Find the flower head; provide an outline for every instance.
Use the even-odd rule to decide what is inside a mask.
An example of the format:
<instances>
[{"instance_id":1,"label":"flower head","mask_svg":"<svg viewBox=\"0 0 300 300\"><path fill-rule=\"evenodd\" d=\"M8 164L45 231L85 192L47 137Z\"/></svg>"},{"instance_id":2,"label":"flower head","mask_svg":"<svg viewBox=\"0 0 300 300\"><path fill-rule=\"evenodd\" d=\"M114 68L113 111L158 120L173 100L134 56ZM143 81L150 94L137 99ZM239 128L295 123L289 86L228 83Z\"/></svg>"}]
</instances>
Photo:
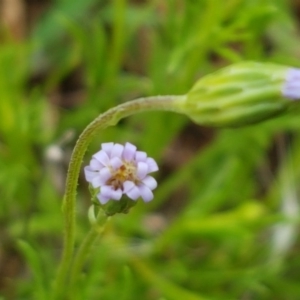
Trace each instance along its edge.
<instances>
[{"instance_id":1,"label":"flower head","mask_svg":"<svg viewBox=\"0 0 300 300\"><path fill-rule=\"evenodd\" d=\"M86 179L95 189L100 188L97 197L101 204L105 204L110 200L120 200L123 194L126 194L131 200L136 200L140 197L146 202L151 201L153 198L152 190L156 188L157 184L156 180L147 174L158 170L158 167L153 158L147 157L146 152L138 151L136 147L130 143L126 143L125 146L117 143L102 143L100 151L93 155L89 165L84 168L85 175Z\"/></svg>"}]
</instances>

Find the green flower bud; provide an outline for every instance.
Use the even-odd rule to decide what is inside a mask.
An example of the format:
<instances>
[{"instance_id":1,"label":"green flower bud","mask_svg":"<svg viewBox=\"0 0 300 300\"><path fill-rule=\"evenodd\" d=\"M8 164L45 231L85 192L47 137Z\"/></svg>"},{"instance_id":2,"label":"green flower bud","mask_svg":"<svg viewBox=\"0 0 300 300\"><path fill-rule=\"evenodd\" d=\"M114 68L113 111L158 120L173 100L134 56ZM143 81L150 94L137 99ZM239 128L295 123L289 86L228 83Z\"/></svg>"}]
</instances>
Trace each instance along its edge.
<instances>
[{"instance_id":1,"label":"green flower bud","mask_svg":"<svg viewBox=\"0 0 300 300\"><path fill-rule=\"evenodd\" d=\"M195 84L185 97L183 97L176 102L178 112L186 114L194 121L199 124L210 126L243 126L263 121L285 112L293 102L287 98L293 99L300 98L297 80L298 80L299 70L279 65L268 63L242 62L225 68L203 77ZM290 86L295 87L296 84L296 93L290 90ZM298 73L293 76L293 72Z\"/></svg>"}]
</instances>

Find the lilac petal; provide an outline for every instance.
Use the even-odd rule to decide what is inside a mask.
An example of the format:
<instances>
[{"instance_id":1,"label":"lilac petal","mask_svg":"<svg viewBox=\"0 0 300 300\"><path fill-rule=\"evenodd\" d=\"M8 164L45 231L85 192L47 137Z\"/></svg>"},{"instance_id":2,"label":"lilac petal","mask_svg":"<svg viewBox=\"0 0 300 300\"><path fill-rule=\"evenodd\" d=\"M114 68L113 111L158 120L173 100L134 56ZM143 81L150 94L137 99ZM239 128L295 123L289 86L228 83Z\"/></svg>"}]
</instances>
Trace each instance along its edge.
<instances>
[{"instance_id":1,"label":"lilac petal","mask_svg":"<svg viewBox=\"0 0 300 300\"><path fill-rule=\"evenodd\" d=\"M299 78L300 80L300 69L294 68L290 68L287 73L286 76L286 80L288 81L294 79L298 80Z\"/></svg>"},{"instance_id":2,"label":"lilac petal","mask_svg":"<svg viewBox=\"0 0 300 300\"><path fill-rule=\"evenodd\" d=\"M101 147L103 150L104 151L106 152L109 157L111 152L111 151L114 145L114 143L112 142L108 143L103 143L102 142Z\"/></svg>"},{"instance_id":3,"label":"lilac petal","mask_svg":"<svg viewBox=\"0 0 300 300\"><path fill-rule=\"evenodd\" d=\"M111 167L115 170L119 169L123 164L122 160L118 157L115 157L111 159L110 162Z\"/></svg>"},{"instance_id":4,"label":"lilac petal","mask_svg":"<svg viewBox=\"0 0 300 300\"><path fill-rule=\"evenodd\" d=\"M101 204L105 204L111 199L109 197L103 196L100 192L97 196L98 199Z\"/></svg>"},{"instance_id":5,"label":"lilac petal","mask_svg":"<svg viewBox=\"0 0 300 300\"><path fill-rule=\"evenodd\" d=\"M291 88L295 88L296 89L300 87L300 82L298 81L293 81L295 82L291 82L287 83L287 87Z\"/></svg>"},{"instance_id":6,"label":"lilac petal","mask_svg":"<svg viewBox=\"0 0 300 300\"><path fill-rule=\"evenodd\" d=\"M101 177L98 173L97 176L96 176L92 179L91 184L93 187L93 188L97 188L101 186L102 185L103 185L101 178Z\"/></svg>"},{"instance_id":7,"label":"lilac petal","mask_svg":"<svg viewBox=\"0 0 300 300\"><path fill-rule=\"evenodd\" d=\"M92 158L90 162L90 165L91 169L96 170L98 170L102 168L103 166L97 159L93 158Z\"/></svg>"},{"instance_id":8,"label":"lilac petal","mask_svg":"<svg viewBox=\"0 0 300 300\"><path fill-rule=\"evenodd\" d=\"M116 157L117 157L121 158L124 148L124 146L120 144L115 144L112 149L110 155L111 158Z\"/></svg>"},{"instance_id":9,"label":"lilac petal","mask_svg":"<svg viewBox=\"0 0 300 300\"><path fill-rule=\"evenodd\" d=\"M152 200L153 198L153 194L149 187L148 187L145 185L141 185L138 187L141 197L143 198L144 202L148 202Z\"/></svg>"},{"instance_id":10,"label":"lilac petal","mask_svg":"<svg viewBox=\"0 0 300 300\"><path fill-rule=\"evenodd\" d=\"M300 97L297 92L291 91L283 91L282 93L284 97L289 98L295 100L299 98Z\"/></svg>"},{"instance_id":11,"label":"lilac petal","mask_svg":"<svg viewBox=\"0 0 300 300\"><path fill-rule=\"evenodd\" d=\"M105 166L107 166L109 163L109 157L105 151L102 150L98 152L94 155L92 156L95 158L102 164Z\"/></svg>"},{"instance_id":12,"label":"lilac petal","mask_svg":"<svg viewBox=\"0 0 300 300\"><path fill-rule=\"evenodd\" d=\"M148 173L154 172L158 170L159 169L157 164L153 158L149 158L149 156L146 161L148 165Z\"/></svg>"},{"instance_id":13,"label":"lilac petal","mask_svg":"<svg viewBox=\"0 0 300 300\"><path fill-rule=\"evenodd\" d=\"M142 183L152 190L156 188L157 186L157 182L152 176L148 176L142 180Z\"/></svg>"},{"instance_id":14,"label":"lilac petal","mask_svg":"<svg viewBox=\"0 0 300 300\"><path fill-rule=\"evenodd\" d=\"M103 168L102 168L99 173L99 174L101 178L102 185L104 185L107 181L107 180L111 178L112 175L109 169L110 168L105 168L107 167Z\"/></svg>"},{"instance_id":15,"label":"lilac petal","mask_svg":"<svg viewBox=\"0 0 300 300\"><path fill-rule=\"evenodd\" d=\"M111 199L120 200L121 196L122 198L122 193L121 189L114 190L111 186L105 185L106 186L102 186L101 189L100 193L105 197L109 197Z\"/></svg>"},{"instance_id":16,"label":"lilac petal","mask_svg":"<svg viewBox=\"0 0 300 300\"><path fill-rule=\"evenodd\" d=\"M134 146L134 145L130 143L126 143L124 149L123 154L123 158L128 161L130 161L134 158L136 151L136 146Z\"/></svg>"},{"instance_id":17,"label":"lilac petal","mask_svg":"<svg viewBox=\"0 0 300 300\"><path fill-rule=\"evenodd\" d=\"M123 193L125 193L125 194L130 191L134 186L135 188L135 184L131 181L125 181L123 184Z\"/></svg>"},{"instance_id":18,"label":"lilac petal","mask_svg":"<svg viewBox=\"0 0 300 300\"><path fill-rule=\"evenodd\" d=\"M113 190L112 197L112 199L116 200L120 200L122 196L123 193L121 189L116 189L118 190Z\"/></svg>"},{"instance_id":19,"label":"lilac petal","mask_svg":"<svg viewBox=\"0 0 300 300\"><path fill-rule=\"evenodd\" d=\"M147 158L147 156L146 152L140 151L136 151L135 158L136 161L138 162L143 161L141 162L145 162Z\"/></svg>"},{"instance_id":20,"label":"lilac petal","mask_svg":"<svg viewBox=\"0 0 300 300\"><path fill-rule=\"evenodd\" d=\"M148 171L148 164L144 162L138 162L137 169L136 173L138 178L142 180L147 175Z\"/></svg>"},{"instance_id":21,"label":"lilac petal","mask_svg":"<svg viewBox=\"0 0 300 300\"><path fill-rule=\"evenodd\" d=\"M140 191L139 189L135 184L130 190L126 192L126 195L133 200L135 200L140 197Z\"/></svg>"},{"instance_id":22,"label":"lilac petal","mask_svg":"<svg viewBox=\"0 0 300 300\"><path fill-rule=\"evenodd\" d=\"M86 180L89 182L91 182L92 181L94 177L98 175L98 172L96 172L93 170L92 170L90 166L86 166L85 168L84 166L84 171Z\"/></svg>"},{"instance_id":23,"label":"lilac petal","mask_svg":"<svg viewBox=\"0 0 300 300\"><path fill-rule=\"evenodd\" d=\"M282 94L284 97L296 100L300 98L300 85L299 80L300 74L300 70L295 68L290 68L292 69L289 69L286 75L286 80L282 90Z\"/></svg>"}]
</instances>

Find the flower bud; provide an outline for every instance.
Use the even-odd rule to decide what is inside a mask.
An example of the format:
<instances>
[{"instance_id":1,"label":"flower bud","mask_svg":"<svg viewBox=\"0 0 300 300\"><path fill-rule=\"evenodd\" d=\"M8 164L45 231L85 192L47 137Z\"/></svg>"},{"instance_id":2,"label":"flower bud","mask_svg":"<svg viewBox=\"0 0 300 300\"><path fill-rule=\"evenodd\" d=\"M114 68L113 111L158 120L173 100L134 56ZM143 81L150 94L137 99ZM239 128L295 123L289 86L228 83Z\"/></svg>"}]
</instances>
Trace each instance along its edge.
<instances>
[{"instance_id":1,"label":"flower bud","mask_svg":"<svg viewBox=\"0 0 300 300\"><path fill-rule=\"evenodd\" d=\"M186 114L194 121L199 124L210 126L227 126L231 127L248 125L266 120L283 113L291 106L294 101L290 101L300 98L300 70L270 63L242 62L225 68L203 77L195 84L185 97L181 98L176 104L178 112Z\"/></svg>"}]
</instances>

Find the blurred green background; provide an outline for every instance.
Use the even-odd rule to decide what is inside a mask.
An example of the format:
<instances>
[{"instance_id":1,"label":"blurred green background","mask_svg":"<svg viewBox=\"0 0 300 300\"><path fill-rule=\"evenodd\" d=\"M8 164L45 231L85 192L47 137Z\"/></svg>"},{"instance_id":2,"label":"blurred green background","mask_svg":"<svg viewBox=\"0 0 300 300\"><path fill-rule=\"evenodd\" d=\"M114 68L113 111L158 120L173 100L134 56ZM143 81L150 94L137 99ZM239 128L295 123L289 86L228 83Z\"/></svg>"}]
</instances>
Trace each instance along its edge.
<instances>
[{"instance_id":1,"label":"blurred green background","mask_svg":"<svg viewBox=\"0 0 300 300\"><path fill-rule=\"evenodd\" d=\"M62 249L63 222L61 208L67 164L76 138L88 123L100 113L118 104L142 96L186 93L198 78L221 67L243 60L267 61L300 67L300 2L280 0L111 0L2 0L0 8L1 19L0 46L0 299L48 299ZM86 164L102 142L132 142L159 162L160 170L156 177L159 183L154 200L146 206L142 201L127 215L117 215L112 218L104 235L95 245L76 289L76 299L163 300L241 299L300 300L300 256L299 223L300 137L299 112L260 124L238 129L212 129L194 125L186 117L166 112L152 112L133 116L99 134L92 144L86 156ZM87 216L90 200L87 186L82 173L78 189L76 246L84 238L90 226Z\"/></svg>"}]
</instances>

